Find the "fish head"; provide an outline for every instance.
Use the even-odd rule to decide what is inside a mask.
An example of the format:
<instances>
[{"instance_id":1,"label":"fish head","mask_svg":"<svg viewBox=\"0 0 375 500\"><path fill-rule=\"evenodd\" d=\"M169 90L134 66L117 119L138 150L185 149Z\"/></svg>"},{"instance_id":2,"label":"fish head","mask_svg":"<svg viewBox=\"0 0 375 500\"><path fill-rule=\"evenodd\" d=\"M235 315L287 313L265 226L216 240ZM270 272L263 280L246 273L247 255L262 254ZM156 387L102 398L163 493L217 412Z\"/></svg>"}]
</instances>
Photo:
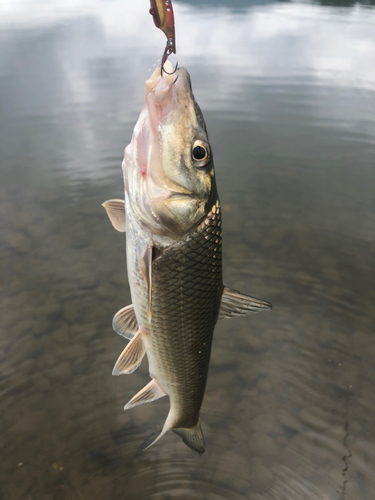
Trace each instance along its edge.
<instances>
[{"instance_id":1,"label":"fish head","mask_svg":"<svg viewBox=\"0 0 375 500\"><path fill-rule=\"evenodd\" d=\"M189 72L184 68L180 68L173 72L172 67L168 61L164 66L165 72L157 68L145 85L145 104L134 130L131 144L126 148L123 166L126 192L131 209L140 223L154 233L176 239L187 233L196 226L210 210L217 197L216 191L212 153L203 116L201 111L193 96Z\"/></svg>"}]
</instances>

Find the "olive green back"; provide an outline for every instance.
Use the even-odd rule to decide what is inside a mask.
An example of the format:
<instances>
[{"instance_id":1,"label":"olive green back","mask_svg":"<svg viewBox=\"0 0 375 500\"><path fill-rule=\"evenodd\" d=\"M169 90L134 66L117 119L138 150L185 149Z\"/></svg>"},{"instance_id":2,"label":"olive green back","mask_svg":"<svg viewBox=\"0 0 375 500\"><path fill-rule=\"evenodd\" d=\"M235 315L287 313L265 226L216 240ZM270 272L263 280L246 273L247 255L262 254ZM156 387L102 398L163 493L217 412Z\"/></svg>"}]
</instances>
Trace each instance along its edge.
<instances>
[{"instance_id":1,"label":"olive green back","mask_svg":"<svg viewBox=\"0 0 375 500\"><path fill-rule=\"evenodd\" d=\"M219 312L222 293L221 214L219 203L217 202L206 218L193 233L170 247L154 260L152 270L152 328L150 334L153 352L158 355L158 372L168 387L168 394L178 414L178 424L182 427L189 427L196 424L204 394L206 383L211 350L212 336Z\"/></svg>"}]
</instances>

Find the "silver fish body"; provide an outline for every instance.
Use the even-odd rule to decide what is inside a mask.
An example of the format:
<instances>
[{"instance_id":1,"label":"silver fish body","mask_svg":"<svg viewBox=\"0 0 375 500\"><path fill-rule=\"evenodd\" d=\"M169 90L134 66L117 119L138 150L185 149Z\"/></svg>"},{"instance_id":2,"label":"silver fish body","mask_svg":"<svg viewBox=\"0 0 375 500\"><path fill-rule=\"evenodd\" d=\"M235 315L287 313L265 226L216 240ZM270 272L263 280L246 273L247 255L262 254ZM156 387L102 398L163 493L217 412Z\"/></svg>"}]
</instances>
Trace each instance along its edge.
<instances>
[{"instance_id":1,"label":"silver fish body","mask_svg":"<svg viewBox=\"0 0 375 500\"><path fill-rule=\"evenodd\" d=\"M152 330L150 334L150 372L156 379L163 390L170 397L171 407L168 422L172 429L191 428L198 425L200 408L202 403L207 379L213 332L218 317L223 291L221 257L221 229L220 208L217 202L202 223L190 234L164 251L153 263L152 322Z\"/></svg>"},{"instance_id":2,"label":"silver fish body","mask_svg":"<svg viewBox=\"0 0 375 500\"><path fill-rule=\"evenodd\" d=\"M199 414L206 386L214 327L218 319L270 309L269 303L240 294L223 286L221 250L221 211L215 181L213 160L203 116L192 94L189 74L182 68L172 75L162 74L158 68L146 83L145 106L135 127L131 144L126 148L123 166L125 189L125 203L120 200L111 200L103 203L114 227L127 233L127 266L133 305L125 307L114 316L113 326L116 331L131 340L120 356L114 368L113 374L131 373L138 367L145 353L148 359L151 382L128 402L125 409L169 395L170 410L162 431L151 443L147 442L143 448L149 447L170 429L179 434L185 443L200 454L204 453L204 440L199 420Z\"/></svg>"}]
</instances>

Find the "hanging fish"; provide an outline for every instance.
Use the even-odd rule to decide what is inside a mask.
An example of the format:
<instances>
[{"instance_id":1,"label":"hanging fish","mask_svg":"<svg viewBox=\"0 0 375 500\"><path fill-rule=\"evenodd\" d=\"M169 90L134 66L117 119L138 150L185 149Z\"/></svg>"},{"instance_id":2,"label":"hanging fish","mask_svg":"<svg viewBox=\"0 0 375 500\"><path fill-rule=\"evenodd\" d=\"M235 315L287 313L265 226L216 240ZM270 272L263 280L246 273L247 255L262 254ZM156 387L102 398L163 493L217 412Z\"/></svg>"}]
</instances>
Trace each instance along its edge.
<instances>
[{"instance_id":1,"label":"hanging fish","mask_svg":"<svg viewBox=\"0 0 375 500\"><path fill-rule=\"evenodd\" d=\"M218 320L269 310L271 304L224 287L222 281L222 231L221 210L215 180L213 156L203 115L193 96L189 73L182 67L173 72L168 60L162 73L158 67L145 85L144 106L134 130L131 142L126 148L122 165L125 188L125 200L109 200L103 204L115 229L126 232L126 243L128 276L133 304L121 309L113 318L113 329L130 341L118 359L113 370L114 375L133 373L141 363L143 356L147 354L151 381L125 405L125 410L167 395L170 401L170 411L161 431L152 442L145 442L143 450L158 441L168 430L175 431L190 448L202 455L205 448L199 416L206 385L214 327Z\"/></svg>"}]
</instances>

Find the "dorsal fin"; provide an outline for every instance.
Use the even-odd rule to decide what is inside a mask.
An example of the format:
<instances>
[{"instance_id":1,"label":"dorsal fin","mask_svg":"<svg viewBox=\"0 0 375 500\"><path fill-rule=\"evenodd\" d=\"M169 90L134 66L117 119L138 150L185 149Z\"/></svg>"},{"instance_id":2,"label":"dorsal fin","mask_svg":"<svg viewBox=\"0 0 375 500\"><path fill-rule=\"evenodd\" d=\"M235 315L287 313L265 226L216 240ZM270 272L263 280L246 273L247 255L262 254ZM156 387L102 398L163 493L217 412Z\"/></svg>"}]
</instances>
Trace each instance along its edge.
<instances>
[{"instance_id":1,"label":"dorsal fin","mask_svg":"<svg viewBox=\"0 0 375 500\"><path fill-rule=\"evenodd\" d=\"M126 410L145 403L154 401L166 395L159 386L153 378L144 388L140 391L125 405L124 409Z\"/></svg>"},{"instance_id":2,"label":"dorsal fin","mask_svg":"<svg viewBox=\"0 0 375 500\"><path fill-rule=\"evenodd\" d=\"M245 315L255 313L272 309L272 305L268 302L252 297L242 294L235 290L225 287L223 292L220 311L218 319L220 320L229 318L235 316Z\"/></svg>"},{"instance_id":3,"label":"dorsal fin","mask_svg":"<svg viewBox=\"0 0 375 500\"><path fill-rule=\"evenodd\" d=\"M126 230L125 204L124 200L115 199L105 201L102 205L105 209L110 220L113 226L117 231L121 232L125 232Z\"/></svg>"},{"instance_id":4,"label":"dorsal fin","mask_svg":"<svg viewBox=\"0 0 375 500\"><path fill-rule=\"evenodd\" d=\"M138 324L133 305L131 304L119 310L115 315L112 322L112 326L115 331L119 334L130 340L132 340L138 330Z\"/></svg>"},{"instance_id":5,"label":"dorsal fin","mask_svg":"<svg viewBox=\"0 0 375 500\"><path fill-rule=\"evenodd\" d=\"M140 365L142 360L145 353L145 348L142 336L142 332L140 329L135 336L129 343L123 351L119 357L113 369L112 374L115 375L125 374L129 374L135 371Z\"/></svg>"}]
</instances>

